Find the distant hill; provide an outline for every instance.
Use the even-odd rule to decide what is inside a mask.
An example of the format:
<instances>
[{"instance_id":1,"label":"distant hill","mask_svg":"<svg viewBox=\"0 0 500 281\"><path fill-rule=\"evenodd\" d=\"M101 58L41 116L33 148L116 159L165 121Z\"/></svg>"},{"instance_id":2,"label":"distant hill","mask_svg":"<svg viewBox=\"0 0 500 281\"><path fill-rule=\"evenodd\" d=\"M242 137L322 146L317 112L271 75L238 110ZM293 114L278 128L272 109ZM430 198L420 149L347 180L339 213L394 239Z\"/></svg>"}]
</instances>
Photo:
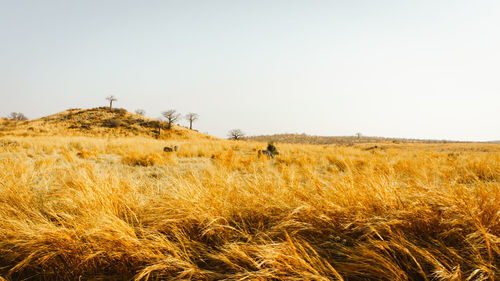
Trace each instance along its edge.
<instances>
[{"instance_id":1,"label":"distant hill","mask_svg":"<svg viewBox=\"0 0 500 281\"><path fill-rule=\"evenodd\" d=\"M440 140L422 140L414 139L392 138L375 137L363 136L359 137L355 136L315 136L304 134L276 134L272 135L249 136L244 139L248 140L264 142L287 143L314 144L341 144L370 143L377 143L388 142L399 143L397 142L406 143L444 143L452 141Z\"/></svg>"},{"instance_id":2,"label":"distant hill","mask_svg":"<svg viewBox=\"0 0 500 281\"><path fill-rule=\"evenodd\" d=\"M0 135L34 136L53 135L97 136L146 136L163 139L173 137L182 137L189 138L193 137L212 138L212 137L184 127L173 125L172 130L166 130L168 123L126 111L125 109L110 109L107 107L100 107L89 109L71 109L52 115L33 120L21 121L15 121L4 118L0 119Z\"/></svg>"}]
</instances>

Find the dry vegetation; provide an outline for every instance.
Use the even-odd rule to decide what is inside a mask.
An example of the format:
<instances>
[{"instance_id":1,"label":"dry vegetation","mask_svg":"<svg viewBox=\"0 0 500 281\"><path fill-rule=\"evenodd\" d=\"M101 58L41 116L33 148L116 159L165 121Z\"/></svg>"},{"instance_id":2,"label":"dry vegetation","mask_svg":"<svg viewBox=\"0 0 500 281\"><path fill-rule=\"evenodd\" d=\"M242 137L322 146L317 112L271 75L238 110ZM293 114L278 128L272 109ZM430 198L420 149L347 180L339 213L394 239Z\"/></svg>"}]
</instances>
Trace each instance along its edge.
<instances>
[{"instance_id":1,"label":"dry vegetation","mask_svg":"<svg viewBox=\"0 0 500 281\"><path fill-rule=\"evenodd\" d=\"M364 143L385 143L389 142L396 143L447 143L451 141L443 140L425 140L413 139L391 138L360 136L361 137L353 136L318 136L303 134L276 134L272 135L251 136L244 138L247 140L265 142L295 143L300 144L337 144L350 145Z\"/></svg>"},{"instance_id":2,"label":"dry vegetation","mask_svg":"<svg viewBox=\"0 0 500 281\"><path fill-rule=\"evenodd\" d=\"M66 136L12 136L7 134L0 139L0 280L306 280L496 280L500 266L500 144L377 144L377 149L368 143L350 146L277 144L280 154L275 160L258 159L256 151L265 147L265 143L216 140L186 131L164 140L143 136L116 137ZM163 153L164 145L180 145L179 152Z\"/></svg>"}]
</instances>

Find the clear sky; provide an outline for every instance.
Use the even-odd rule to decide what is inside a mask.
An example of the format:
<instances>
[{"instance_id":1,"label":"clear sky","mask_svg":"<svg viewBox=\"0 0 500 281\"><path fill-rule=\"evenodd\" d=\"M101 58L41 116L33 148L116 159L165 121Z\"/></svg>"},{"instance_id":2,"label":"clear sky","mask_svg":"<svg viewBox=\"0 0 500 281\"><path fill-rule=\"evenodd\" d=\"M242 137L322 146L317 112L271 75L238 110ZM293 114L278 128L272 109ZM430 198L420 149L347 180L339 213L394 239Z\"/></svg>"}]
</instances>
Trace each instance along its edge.
<instances>
[{"instance_id":1,"label":"clear sky","mask_svg":"<svg viewBox=\"0 0 500 281\"><path fill-rule=\"evenodd\" d=\"M353 135L358 132L371 136L469 140L500 140L500 1L464 0L379 0L322 1L318 0L198 0L159 1L95 0L0 0L0 116L5 116L12 111L23 112L30 118L37 118L71 108L88 108L106 105L105 97L113 93L118 99L116 106L132 111L142 107L150 117L158 118L163 110L176 109L182 113L197 112L201 119L193 126L203 132L222 137L231 129L238 128L250 135L281 133L304 133L316 135Z\"/></svg>"}]
</instances>

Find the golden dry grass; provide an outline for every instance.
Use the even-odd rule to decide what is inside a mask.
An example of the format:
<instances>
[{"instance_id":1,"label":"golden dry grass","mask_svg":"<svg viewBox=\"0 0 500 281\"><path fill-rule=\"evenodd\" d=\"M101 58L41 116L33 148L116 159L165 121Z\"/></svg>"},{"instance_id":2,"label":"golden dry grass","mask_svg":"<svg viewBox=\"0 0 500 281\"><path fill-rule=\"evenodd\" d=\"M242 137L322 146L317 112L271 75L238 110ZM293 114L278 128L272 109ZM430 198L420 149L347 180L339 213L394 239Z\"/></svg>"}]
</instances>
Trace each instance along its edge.
<instances>
[{"instance_id":1,"label":"golden dry grass","mask_svg":"<svg viewBox=\"0 0 500 281\"><path fill-rule=\"evenodd\" d=\"M500 264L500 144L379 144L377 149L366 150L369 144L349 147L287 144L278 144L280 155L273 160L258 159L256 151L265 147L264 143L180 137L162 140L144 137L105 138L77 136L4 136L0 141L0 280L342 280L497 280ZM167 145L180 145L180 151L165 154L161 149Z\"/></svg>"}]
</instances>

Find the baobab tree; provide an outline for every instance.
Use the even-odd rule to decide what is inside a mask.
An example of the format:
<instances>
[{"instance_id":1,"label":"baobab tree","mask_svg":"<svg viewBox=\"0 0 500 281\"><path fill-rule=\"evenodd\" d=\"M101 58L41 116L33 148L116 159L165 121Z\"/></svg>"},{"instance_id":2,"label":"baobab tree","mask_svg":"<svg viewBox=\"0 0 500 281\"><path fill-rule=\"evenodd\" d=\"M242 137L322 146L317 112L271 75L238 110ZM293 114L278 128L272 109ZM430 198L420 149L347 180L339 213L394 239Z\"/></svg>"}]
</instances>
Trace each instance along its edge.
<instances>
[{"instance_id":1,"label":"baobab tree","mask_svg":"<svg viewBox=\"0 0 500 281\"><path fill-rule=\"evenodd\" d=\"M192 123L197 120L199 119L199 115L195 113L188 113L187 115L186 113L185 119L189 121L189 129L192 129Z\"/></svg>"},{"instance_id":2,"label":"baobab tree","mask_svg":"<svg viewBox=\"0 0 500 281\"><path fill-rule=\"evenodd\" d=\"M172 109L167 111L162 112L162 115L168 120L166 120L168 124L167 129L171 130L172 124L176 121L177 121L180 116L180 115L176 110Z\"/></svg>"},{"instance_id":3,"label":"baobab tree","mask_svg":"<svg viewBox=\"0 0 500 281\"><path fill-rule=\"evenodd\" d=\"M238 140L244 137L245 136L244 132L239 129L233 129L229 131L228 134L229 139Z\"/></svg>"},{"instance_id":4,"label":"baobab tree","mask_svg":"<svg viewBox=\"0 0 500 281\"><path fill-rule=\"evenodd\" d=\"M112 109L112 105L113 101L117 101L117 98L113 95L109 95L111 96L106 97L106 101L107 99L110 103L110 104L109 108Z\"/></svg>"}]
</instances>

